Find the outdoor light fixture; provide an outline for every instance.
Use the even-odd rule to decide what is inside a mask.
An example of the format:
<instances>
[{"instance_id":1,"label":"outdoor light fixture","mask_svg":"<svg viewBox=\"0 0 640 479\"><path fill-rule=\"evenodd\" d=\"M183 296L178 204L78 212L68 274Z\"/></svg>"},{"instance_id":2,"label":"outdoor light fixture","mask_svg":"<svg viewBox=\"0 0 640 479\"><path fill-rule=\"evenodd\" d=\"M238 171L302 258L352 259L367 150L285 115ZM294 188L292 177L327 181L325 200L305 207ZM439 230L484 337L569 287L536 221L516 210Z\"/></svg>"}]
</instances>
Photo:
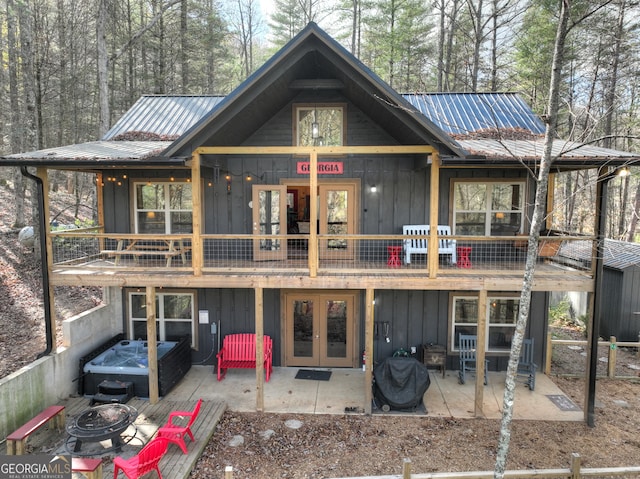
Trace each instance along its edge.
<instances>
[{"instance_id":1,"label":"outdoor light fixture","mask_svg":"<svg viewBox=\"0 0 640 479\"><path fill-rule=\"evenodd\" d=\"M376 185L372 185L370 188L370 192L372 193L376 193L377 192L377 188Z\"/></svg>"},{"instance_id":2,"label":"outdoor light fixture","mask_svg":"<svg viewBox=\"0 0 640 479\"><path fill-rule=\"evenodd\" d=\"M319 137L319 125L317 121L314 121L311 126L311 135L313 139L318 139Z\"/></svg>"}]
</instances>

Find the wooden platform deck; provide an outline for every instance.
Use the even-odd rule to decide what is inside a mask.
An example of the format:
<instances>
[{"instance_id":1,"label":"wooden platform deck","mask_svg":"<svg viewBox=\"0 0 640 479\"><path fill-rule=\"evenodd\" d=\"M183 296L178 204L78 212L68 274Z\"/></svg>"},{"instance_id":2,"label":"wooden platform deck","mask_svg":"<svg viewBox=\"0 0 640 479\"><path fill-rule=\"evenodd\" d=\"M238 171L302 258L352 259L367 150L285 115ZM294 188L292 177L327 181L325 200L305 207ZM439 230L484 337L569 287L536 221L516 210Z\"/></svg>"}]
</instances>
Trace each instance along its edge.
<instances>
[{"instance_id":1,"label":"wooden platform deck","mask_svg":"<svg viewBox=\"0 0 640 479\"><path fill-rule=\"evenodd\" d=\"M172 401L164 399L153 405L149 401L134 398L126 404L135 407L139 413L133 426L122 434L124 440L129 442L123 446L121 452L109 451L111 445L109 440L103 443L83 444L80 452L76 454L66 449L73 449L73 441L66 447L68 436L64 431L47 430L30 441L29 454L70 454L74 456L82 455L86 457L102 458L104 478L113 478L113 458L117 456L128 458L134 456L156 433L158 428L166 422L170 412L177 410L189 411L194 409L197 400L181 401ZM170 444L167 452L159 464L163 477L174 479L186 479L204 450L226 408L226 402L204 399L199 415L192 428L196 441L192 443L187 439L188 455L184 454L177 445ZM89 399L82 397L78 397L59 402L66 407L67 424L89 407ZM74 479L85 478L80 473L74 473Z\"/></svg>"}]
</instances>

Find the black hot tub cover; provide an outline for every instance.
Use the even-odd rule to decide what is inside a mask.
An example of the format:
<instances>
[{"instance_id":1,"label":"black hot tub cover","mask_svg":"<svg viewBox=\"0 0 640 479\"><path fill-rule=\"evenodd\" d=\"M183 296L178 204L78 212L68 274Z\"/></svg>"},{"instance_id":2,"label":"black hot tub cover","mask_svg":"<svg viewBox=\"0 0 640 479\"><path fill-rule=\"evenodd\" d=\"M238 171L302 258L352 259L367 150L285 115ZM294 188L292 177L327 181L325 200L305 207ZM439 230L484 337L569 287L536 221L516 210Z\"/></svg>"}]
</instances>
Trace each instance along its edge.
<instances>
[{"instance_id":1,"label":"black hot tub cover","mask_svg":"<svg viewBox=\"0 0 640 479\"><path fill-rule=\"evenodd\" d=\"M392 409L415 409L422 403L424 394L430 385L429 373L427 367L413 357L389 357L382 361L374 370L375 387L374 392L377 403L384 409L385 405Z\"/></svg>"}]
</instances>

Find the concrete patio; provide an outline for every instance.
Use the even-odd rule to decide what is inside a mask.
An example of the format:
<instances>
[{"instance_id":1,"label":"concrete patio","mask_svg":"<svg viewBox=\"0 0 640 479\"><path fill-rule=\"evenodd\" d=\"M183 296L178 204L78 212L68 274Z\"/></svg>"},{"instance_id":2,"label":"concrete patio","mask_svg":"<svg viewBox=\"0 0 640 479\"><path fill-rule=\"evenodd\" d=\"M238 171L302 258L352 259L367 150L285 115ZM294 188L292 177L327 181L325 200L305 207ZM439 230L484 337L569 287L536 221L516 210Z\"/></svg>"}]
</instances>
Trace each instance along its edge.
<instances>
[{"instance_id":1,"label":"concrete patio","mask_svg":"<svg viewBox=\"0 0 640 479\"><path fill-rule=\"evenodd\" d=\"M269 382L264 384L264 411L272 413L335 414L356 413L364 411L364 391L365 373L360 369L332 369L329 381L294 379L299 368L281 368L275 367ZM225 402L228 409L239 412L256 410L256 376L254 370L236 369L229 370L225 378L218 383L212 366L194 366L183 380L165 398L172 401L190 401L200 399ZM580 406L576 407L545 374L538 373L536 377L536 388L532 392L522 383L517 383L514 418L533 420L583 421L584 417ZM424 403L427 409L426 416L441 417L472 418L474 414L475 377L471 376L463 386L458 383L457 371L446 371L445 377L435 371L430 371L431 384L424 397ZM497 419L501 417L505 377L505 372L489 372L488 384L484 389L483 411L486 418ZM402 412L392 411L388 414L398 414ZM550 395L557 401L552 402Z\"/></svg>"}]
</instances>

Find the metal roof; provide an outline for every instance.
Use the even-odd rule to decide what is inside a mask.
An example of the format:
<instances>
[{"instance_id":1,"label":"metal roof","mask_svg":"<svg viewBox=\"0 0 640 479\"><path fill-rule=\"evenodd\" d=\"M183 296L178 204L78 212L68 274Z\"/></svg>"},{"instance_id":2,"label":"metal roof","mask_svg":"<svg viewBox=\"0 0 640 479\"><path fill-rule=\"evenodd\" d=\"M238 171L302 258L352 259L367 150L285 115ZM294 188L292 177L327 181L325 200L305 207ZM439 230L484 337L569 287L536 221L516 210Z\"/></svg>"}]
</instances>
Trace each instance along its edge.
<instances>
[{"instance_id":1,"label":"metal roof","mask_svg":"<svg viewBox=\"0 0 640 479\"><path fill-rule=\"evenodd\" d=\"M640 267L640 244L610 239L605 239L603 251L603 263L605 267L621 270L631 267ZM591 260L592 250L590 241L585 242L580 241L567 244L567 252L564 254L569 257L587 262Z\"/></svg>"},{"instance_id":2,"label":"metal roof","mask_svg":"<svg viewBox=\"0 0 640 479\"><path fill-rule=\"evenodd\" d=\"M461 146L473 155L484 156L490 159L500 159L512 161L540 159L544 148L544 138L526 140L490 139L458 140ZM587 162L596 159L601 163L608 161L624 162L632 163L640 160L640 154L615 150L563 140L554 140L552 151L552 156L559 158L562 162L581 161Z\"/></svg>"},{"instance_id":3,"label":"metal roof","mask_svg":"<svg viewBox=\"0 0 640 479\"><path fill-rule=\"evenodd\" d=\"M144 95L128 110L104 136L102 140L111 140L122 134L133 132L139 132L152 133L170 139L176 139L190 128L208 113L226 97L222 96L164 95Z\"/></svg>"},{"instance_id":4,"label":"metal roof","mask_svg":"<svg viewBox=\"0 0 640 479\"><path fill-rule=\"evenodd\" d=\"M519 95L515 93L416 93L414 94L403 94L403 97L440 128L449 134L462 135L489 129L522 129L527 130L536 135L545 133L545 125L534 113Z\"/></svg>"},{"instance_id":5,"label":"metal roof","mask_svg":"<svg viewBox=\"0 0 640 479\"><path fill-rule=\"evenodd\" d=\"M97 167L99 163L114 163L118 164L135 163L146 160L146 164L167 164L167 158L158 158L159 154L170 145L171 141L96 141L86 143L57 147L35 151L4 156L2 163L11 166L36 166L41 164L62 163L68 162L76 166L92 165Z\"/></svg>"}]
</instances>

